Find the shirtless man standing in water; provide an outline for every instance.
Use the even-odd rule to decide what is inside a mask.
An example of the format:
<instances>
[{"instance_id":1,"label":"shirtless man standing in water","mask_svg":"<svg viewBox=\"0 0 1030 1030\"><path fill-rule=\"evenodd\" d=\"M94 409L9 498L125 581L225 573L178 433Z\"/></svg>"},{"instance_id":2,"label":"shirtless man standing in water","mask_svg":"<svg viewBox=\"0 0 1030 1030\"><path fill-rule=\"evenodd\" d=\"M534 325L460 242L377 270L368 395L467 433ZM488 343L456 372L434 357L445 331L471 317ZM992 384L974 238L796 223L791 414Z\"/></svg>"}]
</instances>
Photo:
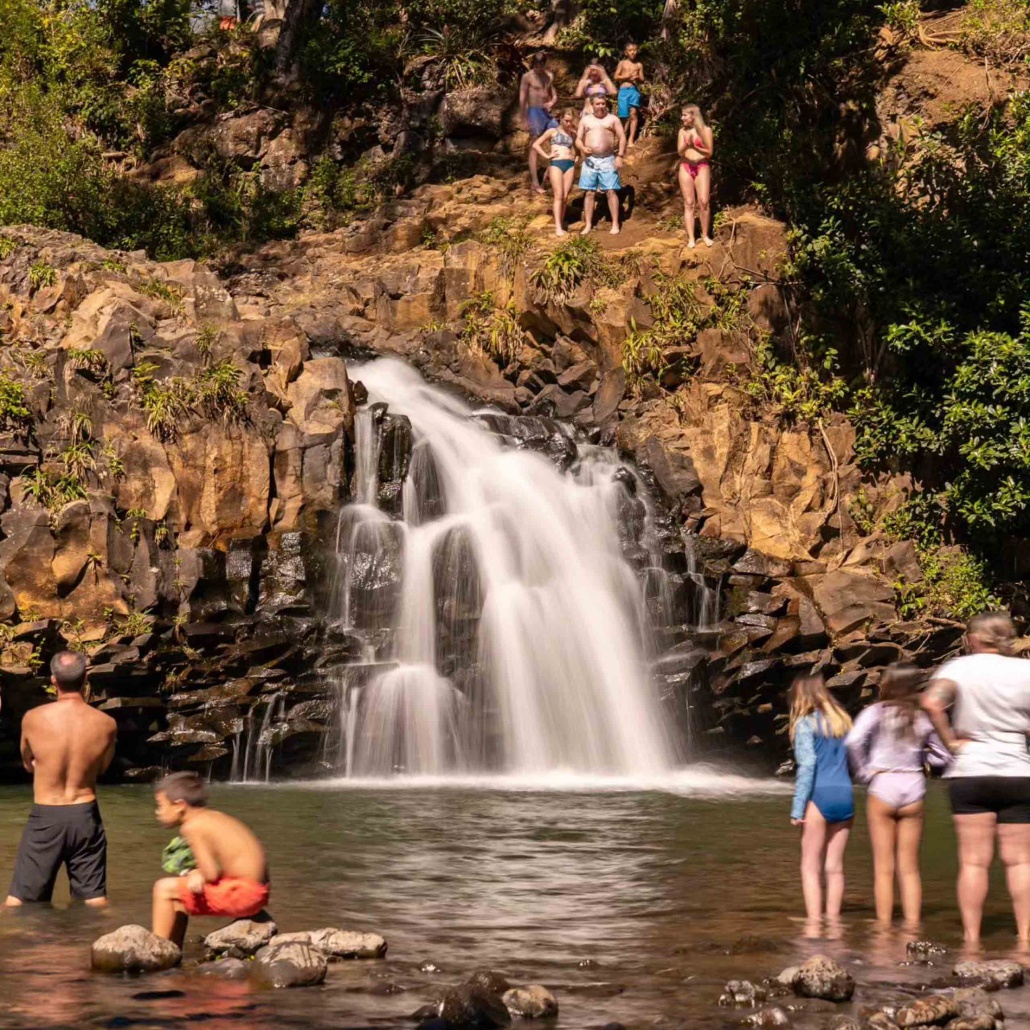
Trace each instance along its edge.
<instances>
[{"instance_id":1,"label":"shirtless man standing in water","mask_svg":"<svg viewBox=\"0 0 1030 1030\"><path fill-rule=\"evenodd\" d=\"M116 723L111 717L89 706L83 695L87 665L83 655L63 650L51 662L51 681L56 690L56 700L28 711L22 720L21 751L24 766L34 777L34 804L19 846L13 879L5 905L16 906L29 902L50 902L57 874L63 863L67 868L72 897L94 907L106 906L106 838L95 793L96 780L111 763L115 749Z\"/></svg>"},{"instance_id":2,"label":"shirtless man standing in water","mask_svg":"<svg viewBox=\"0 0 1030 1030\"><path fill-rule=\"evenodd\" d=\"M607 97L599 95L592 98L592 113L581 118L575 145L585 155L579 185L585 192L583 236L592 231L596 192L603 189L607 194L612 223L611 234L620 233L618 190L622 188L619 173L627 143L624 129L619 119L609 111Z\"/></svg>"},{"instance_id":3,"label":"shirtless man standing in water","mask_svg":"<svg viewBox=\"0 0 1030 1030\"><path fill-rule=\"evenodd\" d=\"M520 109L530 134L529 167L531 186L535 192L542 194L546 191L540 184L538 172L537 153L532 144L545 132L559 124L551 113L557 99L553 75L547 71L545 53L537 53L532 57L530 70L523 75L520 83L519 100Z\"/></svg>"}]
</instances>

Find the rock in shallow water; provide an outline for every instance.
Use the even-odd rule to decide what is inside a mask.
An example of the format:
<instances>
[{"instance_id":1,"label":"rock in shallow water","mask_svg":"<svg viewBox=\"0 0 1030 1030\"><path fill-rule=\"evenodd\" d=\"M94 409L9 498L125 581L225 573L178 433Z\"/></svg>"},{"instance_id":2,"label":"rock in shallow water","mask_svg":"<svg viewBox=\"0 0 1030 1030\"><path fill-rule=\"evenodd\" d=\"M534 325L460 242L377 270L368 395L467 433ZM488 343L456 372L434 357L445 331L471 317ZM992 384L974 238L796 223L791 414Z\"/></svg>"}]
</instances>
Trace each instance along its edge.
<instances>
[{"instance_id":1,"label":"rock in shallow water","mask_svg":"<svg viewBox=\"0 0 1030 1030\"><path fill-rule=\"evenodd\" d=\"M328 927L317 930L286 933L275 936L275 943L302 943L318 950L329 959L373 959L385 956L388 946L386 940L378 934L347 931L336 928Z\"/></svg>"},{"instance_id":2,"label":"rock in shallow water","mask_svg":"<svg viewBox=\"0 0 1030 1030\"><path fill-rule=\"evenodd\" d=\"M987 986L998 989L1019 987L1023 985L1025 974L1023 966L1014 961L1001 960L959 962L954 968L954 975L963 979L980 981Z\"/></svg>"},{"instance_id":3,"label":"rock in shallow water","mask_svg":"<svg viewBox=\"0 0 1030 1030\"><path fill-rule=\"evenodd\" d=\"M210 958L225 955L234 958L243 959L255 954L268 943L277 932L277 925L267 915L265 919L241 919L208 934L204 939L205 957Z\"/></svg>"},{"instance_id":4,"label":"rock in shallow water","mask_svg":"<svg viewBox=\"0 0 1030 1030\"><path fill-rule=\"evenodd\" d=\"M324 981L327 973L327 958L322 952L303 941L274 941L257 953L254 965L254 974L261 981L278 988L319 985Z\"/></svg>"},{"instance_id":5,"label":"rock in shallow water","mask_svg":"<svg viewBox=\"0 0 1030 1030\"><path fill-rule=\"evenodd\" d=\"M944 1022L959 1015L960 1011L958 1004L952 996L944 995L938 995L922 998L898 1010L895 1020L898 1025L903 1028L916 1027Z\"/></svg>"},{"instance_id":6,"label":"rock in shallow water","mask_svg":"<svg viewBox=\"0 0 1030 1030\"><path fill-rule=\"evenodd\" d=\"M850 1000L854 992L855 984L853 977L840 965L824 955L815 955L796 970L792 983L795 991L799 996L839 1002Z\"/></svg>"},{"instance_id":7,"label":"rock in shallow water","mask_svg":"<svg viewBox=\"0 0 1030 1030\"><path fill-rule=\"evenodd\" d=\"M97 939L91 947L91 967L97 971L117 973L154 972L172 968L181 961L181 951L173 942L157 936L140 925L126 925Z\"/></svg>"},{"instance_id":8,"label":"rock in shallow water","mask_svg":"<svg viewBox=\"0 0 1030 1030\"><path fill-rule=\"evenodd\" d=\"M227 979L244 979L249 975L252 964L237 958L228 957L204 963L199 966L199 971L202 975L217 976Z\"/></svg>"},{"instance_id":9,"label":"rock in shallow water","mask_svg":"<svg viewBox=\"0 0 1030 1030\"><path fill-rule=\"evenodd\" d=\"M746 980L734 980L727 982L717 1004L725 1006L753 1007L766 999L766 990Z\"/></svg>"},{"instance_id":10,"label":"rock in shallow water","mask_svg":"<svg viewBox=\"0 0 1030 1030\"><path fill-rule=\"evenodd\" d=\"M909 960L917 962L930 962L933 958L945 955L948 950L945 946L929 940L907 942L906 951Z\"/></svg>"},{"instance_id":11,"label":"rock in shallow water","mask_svg":"<svg viewBox=\"0 0 1030 1030\"><path fill-rule=\"evenodd\" d=\"M449 1027L460 1028L480 1028L486 1030L490 1028L507 1026L511 1021L511 1017L506 1007L498 996L480 987L464 984L448 990L440 1005L439 1016Z\"/></svg>"},{"instance_id":12,"label":"rock in shallow water","mask_svg":"<svg viewBox=\"0 0 1030 1030\"><path fill-rule=\"evenodd\" d=\"M786 1027L790 1025L790 1020L785 1010L777 1006L769 1006L749 1015L743 1022L744 1026L757 1028L757 1030L773 1030L780 1027Z\"/></svg>"},{"instance_id":13,"label":"rock in shallow water","mask_svg":"<svg viewBox=\"0 0 1030 1030\"><path fill-rule=\"evenodd\" d=\"M495 970L481 969L476 971L465 981L468 986L479 988L499 997L512 988L510 981L501 973Z\"/></svg>"},{"instance_id":14,"label":"rock in shallow water","mask_svg":"<svg viewBox=\"0 0 1030 1030\"><path fill-rule=\"evenodd\" d=\"M505 992L502 997L503 1003L512 1017L533 1018L547 1018L557 1016L559 1008L557 1000L551 991L542 985L534 984L521 987L515 987Z\"/></svg>"}]
</instances>

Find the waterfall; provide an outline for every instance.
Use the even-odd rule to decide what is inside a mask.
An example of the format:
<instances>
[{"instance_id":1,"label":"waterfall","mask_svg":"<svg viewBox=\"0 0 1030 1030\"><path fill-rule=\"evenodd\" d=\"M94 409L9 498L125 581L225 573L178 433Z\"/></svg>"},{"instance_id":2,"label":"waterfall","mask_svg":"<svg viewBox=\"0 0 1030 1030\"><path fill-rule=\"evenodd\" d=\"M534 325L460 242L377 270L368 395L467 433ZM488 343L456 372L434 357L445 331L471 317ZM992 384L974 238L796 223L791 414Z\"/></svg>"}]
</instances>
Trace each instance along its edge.
<instances>
[{"instance_id":1,"label":"waterfall","mask_svg":"<svg viewBox=\"0 0 1030 1030\"><path fill-rule=\"evenodd\" d=\"M340 681L340 720L334 765L346 775L573 772L624 775L658 774L672 768L679 755L650 674L645 653L648 593L670 606L669 587L656 554L643 560L644 587L625 557L620 539L620 504L629 497L615 453L598 448L567 448L578 459L568 472L485 424L505 417L480 415L394 359L380 359L351 370L369 392L369 406L358 414L354 502L342 509L337 537L338 623L365 642L366 660L346 667ZM374 421L377 409L410 420L410 454L399 498L388 495L385 468L396 456L397 443L383 444Z\"/></svg>"}]
</instances>

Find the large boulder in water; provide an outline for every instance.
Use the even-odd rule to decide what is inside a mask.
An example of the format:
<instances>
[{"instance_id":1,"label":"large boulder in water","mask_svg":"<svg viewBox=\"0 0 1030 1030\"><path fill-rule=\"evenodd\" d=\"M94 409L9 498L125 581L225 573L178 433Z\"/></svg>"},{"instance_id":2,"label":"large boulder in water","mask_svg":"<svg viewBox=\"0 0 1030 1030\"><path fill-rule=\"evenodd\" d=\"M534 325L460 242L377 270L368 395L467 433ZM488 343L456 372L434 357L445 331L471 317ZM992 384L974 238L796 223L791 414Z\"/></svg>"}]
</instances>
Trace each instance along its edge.
<instances>
[{"instance_id":1,"label":"large boulder in water","mask_svg":"<svg viewBox=\"0 0 1030 1030\"><path fill-rule=\"evenodd\" d=\"M557 1016L559 1007L557 1000L551 991L542 985L534 984L508 990L502 995L502 1000L510 1015L523 1018L548 1018Z\"/></svg>"},{"instance_id":2,"label":"large boulder in water","mask_svg":"<svg viewBox=\"0 0 1030 1030\"><path fill-rule=\"evenodd\" d=\"M823 955L815 955L796 970L791 984L799 996L839 1002L851 999L856 983L850 973L837 963Z\"/></svg>"},{"instance_id":3,"label":"large boulder in water","mask_svg":"<svg viewBox=\"0 0 1030 1030\"><path fill-rule=\"evenodd\" d=\"M967 980L974 980L980 982L989 989L1001 989L1023 986L1025 974L1023 966L1017 962L1009 960L989 960L987 961L967 961L958 963L953 970L955 976Z\"/></svg>"},{"instance_id":4,"label":"large boulder in water","mask_svg":"<svg viewBox=\"0 0 1030 1030\"><path fill-rule=\"evenodd\" d=\"M205 954L208 959L221 956L227 956L240 959L247 958L255 954L268 943L277 932L277 925L265 913L265 918L241 919L208 934L204 939Z\"/></svg>"},{"instance_id":5,"label":"large boulder in water","mask_svg":"<svg viewBox=\"0 0 1030 1030\"><path fill-rule=\"evenodd\" d=\"M91 947L91 964L93 969L101 972L120 973L156 972L172 968L181 961L180 948L171 941L156 935L139 925L126 925L98 938Z\"/></svg>"},{"instance_id":6,"label":"large boulder in water","mask_svg":"<svg viewBox=\"0 0 1030 1030\"><path fill-rule=\"evenodd\" d=\"M278 988L319 985L324 981L327 973L327 959L322 952L306 943L296 940L274 940L257 953L254 968L255 975L259 980Z\"/></svg>"}]
</instances>

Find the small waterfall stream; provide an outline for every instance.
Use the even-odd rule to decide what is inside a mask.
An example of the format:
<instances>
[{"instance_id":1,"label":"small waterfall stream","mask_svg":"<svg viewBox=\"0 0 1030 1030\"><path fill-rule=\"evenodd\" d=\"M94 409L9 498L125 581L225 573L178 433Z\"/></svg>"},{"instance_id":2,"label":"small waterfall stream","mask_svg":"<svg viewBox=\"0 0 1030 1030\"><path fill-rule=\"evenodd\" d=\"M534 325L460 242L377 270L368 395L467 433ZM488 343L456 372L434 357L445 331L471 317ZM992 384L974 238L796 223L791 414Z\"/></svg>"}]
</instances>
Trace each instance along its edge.
<instances>
[{"instance_id":1,"label":"small waterfall stream","mask_svg":"<svg viewBox=\"0 0 1030 1030\"><path fill-rule=\"evenodd\" d=\"M368 391L369 403L357 416L353 502L341 511L337 539L339 625L363 641L364 659L345 668L339 678L339 727L331 762L345 776L378 777L397 773L435 775L488 772L530 774L561 770L590 774L653 775L670 770L682 757L674 721L664 709L647 664L650 644L660 647L661 619L672 620L677 584L664 567L661 544L642 485L609 449L575 445L567 437L566 472L519 440L504 437L516 420L498 415L480 415L397 360L381 359L352 370ZM399 440L410 445L399 494L390 492L380 470L399 461ZM626 539L625 508L635 503L641 526L634 543ZM385 405L396 424L387 436L377 424ZM710 605L700 604L703 619L714 616ZM636 548L633 566L625 553Z\"/></svg>"}]
</instances>

